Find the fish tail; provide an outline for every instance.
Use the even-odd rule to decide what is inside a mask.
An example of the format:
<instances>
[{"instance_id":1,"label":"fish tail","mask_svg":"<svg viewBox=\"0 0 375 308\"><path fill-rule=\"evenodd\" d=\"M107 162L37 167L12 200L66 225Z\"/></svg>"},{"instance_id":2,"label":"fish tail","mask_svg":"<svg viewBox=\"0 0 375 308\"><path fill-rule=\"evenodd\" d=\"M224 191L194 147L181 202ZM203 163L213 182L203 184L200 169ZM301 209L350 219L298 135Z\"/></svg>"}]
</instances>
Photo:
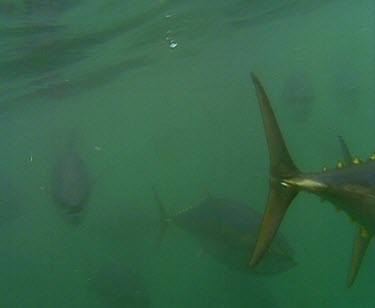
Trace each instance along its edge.
<instances>
[{"instance_id":1,"label":"fish tail","mask_svg":"<svg viewBox=\"0 0 375 308\"><path fill-rule=\"evenodd\" d=\"M256 75L252 73L251 75L255 88L258 101L262 116L269 151L270 163L270 183L269 194L267 204L258 236L257 243L250 262L250 266L256 266L270 246L273 239L277 232L283 218L290 204L298 193L298 188L289 184L285 180L298 176L301 173L294 163L290 155L285 143L270 102L265 90Z\"/></svg>"},{"instance_id":2,"label":"fish tail","mask_svg":"<svg viewBox=\"0 0 375 308\"><path fill-rule=\"evenodd\" d=\"M160 196L158 192L154 186L153 188L153 194L157 204L159 214L160 224L160 229L158 239L156 243L158 248L159 247L160 247L163 240L165 236L166 231L169 224L170 220L168 213L164 204L161 200Z\"/></svg>"}]
</instances>

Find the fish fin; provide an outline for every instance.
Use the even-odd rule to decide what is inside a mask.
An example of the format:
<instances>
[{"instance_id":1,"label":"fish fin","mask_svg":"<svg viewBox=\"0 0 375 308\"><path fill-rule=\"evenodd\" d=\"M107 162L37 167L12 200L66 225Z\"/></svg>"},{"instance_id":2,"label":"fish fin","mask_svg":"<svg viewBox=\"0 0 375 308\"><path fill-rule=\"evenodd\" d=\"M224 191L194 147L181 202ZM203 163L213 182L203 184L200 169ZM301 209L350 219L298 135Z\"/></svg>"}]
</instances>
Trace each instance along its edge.
<instances>
[{"instance_id":1,"label":"fish fin","mask_svg":"<svg viewBox=\"0 0 375 308\"><path fill-rule=\"evenodd\" d=\"M347 278L347 286L351 287L355 280L358 273L372 236L368 232L363 226L359 225L356 231L356 235L353 247L352 256L349 272ZM342 136L339 136L339 140L342 151L344 155L344 158L347 164L352 165L354 164L353 157L346 142L345 141Z\"/></svg>"},{"instance_id":2,"label":"fish fin","mask_svg":"<svg viewBox=\"0 0 375 308\"><path fill-rule=\"evenodd\" d=\"M366 252L368 246L372 236L363 226L359 225L357 228L356 235L353 248L352 257L349 271L347 279L347 286L349 287L353 284L356 277Z\"/></svg>"},{"instance_id":3,"label":"fish fin","mask_svg":"<svg viewBox=\"0 0 375 308\"><path fill-rule=\"evenodd\" d=\"M351 153L347 144L342 136L338 136L341 149L343 153L345 162L349 165L352 165L353 163L353 157Z\"/></svg>"},{"instance_id":4,"label":"fish fin","mask_svg":"<svg viewBox=\"0 0 375 308\"><path fill-rule=\"evenodd\" d=\"M297 194L299 189L282 181L300 174L300 172L294 163L289 153L285 143L270 102L265 90L256 75L252 73L251 75L255 88L258 101L262 116L269 151L270 163L270 189L268 199L256 245L249 265L255 267L269 248L273 239L290 204Z\"/></svg>"},{"instance_id":5,"label":"fish fin","mask_svg":"<svg viewBox=\"0 0 375 308\"><path fill-rule=\"evenodd\" d=\"M163 202L162 202L159 194L155 187L152 188L153 194L157 204L159 214L160 224L160 230L158 239L156 243L157 247L160 247L163 240L165 236L166 230L169 224L170 219L166 209Z\"/></svg>"}]
</instances>

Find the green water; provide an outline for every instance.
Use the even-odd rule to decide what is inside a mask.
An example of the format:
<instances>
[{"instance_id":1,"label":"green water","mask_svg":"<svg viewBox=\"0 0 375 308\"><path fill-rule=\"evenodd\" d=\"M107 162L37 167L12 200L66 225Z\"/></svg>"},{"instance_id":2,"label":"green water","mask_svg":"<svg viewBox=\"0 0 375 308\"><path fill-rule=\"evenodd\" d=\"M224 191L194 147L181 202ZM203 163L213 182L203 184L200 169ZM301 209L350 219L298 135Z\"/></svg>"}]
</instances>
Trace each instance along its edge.
<instances>
[{"instance_id":1,"label":"green water","mask_svg":"<svg viewBox=\"0 0 375 308\"><path fill-rule=\"evenodd\" d=\"M79 1L22 1L0 0L0 134L2 142L0 184L0 244L0 307L127 307L120 297L131 288L125 277L129 267L135 272L152 307L374 307L372 265L375 250L370 246L355 285L349 290L345 284L355 230L344 213L337 214L332 206L311 195L302 194L295 200L280 228L295 249L298 265L289 271L272 276L256 277L231 271L215 260L188 234L171 225L160 248L155 247L159 231L159 218L151 187L156 187L170 211L175 212L195 203L208 193L245 202L263 212L268 190L268 155L261 119L249 73L256 72L268 90L292 156L301 170L320 170L324 164L333 168L341 155L337 135L344 135L353 152L364 158L373 151L374 90L374 2L369 0L303 1L186 1ZM58 206L51 195L50 176L72 130L80 131L75 146L90 171L92 192L77 226L66 222L64 210ZM307 114L295 112L300 106L282 99L286 81L295 71L307 77L314 94ZM106 275L99 274L109 268Z\"/></svg>"}]
</instances>

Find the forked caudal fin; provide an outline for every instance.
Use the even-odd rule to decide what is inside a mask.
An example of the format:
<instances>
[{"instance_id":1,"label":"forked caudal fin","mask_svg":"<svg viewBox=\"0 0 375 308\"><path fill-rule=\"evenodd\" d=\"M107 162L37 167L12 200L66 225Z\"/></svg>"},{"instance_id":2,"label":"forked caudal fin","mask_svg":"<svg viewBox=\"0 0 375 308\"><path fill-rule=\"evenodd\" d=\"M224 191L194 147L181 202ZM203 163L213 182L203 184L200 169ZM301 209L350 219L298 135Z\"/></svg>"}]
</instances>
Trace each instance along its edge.
<instances>
[{"instance_id":1,"label":"forked caudal fin","mask_svg":"<svg viewBox=\"0 0 375 308\"><path fill-rule=\"evenodd\" d=\"M270 164L270 188L268 199L256 245L252 258L250 262L250 266L255 266L261 259L269 247L272 241L290 204L297 194L298 189L284 183L283 180L297 176L300 172L294 163L290 155L286 146L268 97L262 85L257 77L252 72L251 76L254 84L259 105L261 112L267 141L269 150Z\"/></svg>"},{"instance_id":2,"label":"forked caudal fin","mask_svg":"<svg viewBox=\"0 0 375 308\"><path fill-rule=\"evenodd\" d=\"M255 249L249 265L254 266L259 262L271 243L290 204L300 189L327 195L335 200L347 201L345 210L351 217L355 216L358 220L358 227L355 240L350 268L346 284L351 287L356 277L372 236L373 230L372 222L367 217L373 214L373 191L369 191L368 187L372 182L365 185L356 182L352 183L347 179L353 176L361 177L364 169L355 169L360 162L359 157L352 157L351 153L343 138L339 137L340 144L346 161L350 169L346 169L344 173L330 173L325 175L325 180L316 180L300 172L293 162L287 149L269 100L265 91L257 77L252 73L253 81L261 112L270 156L270 190L268 200ZM368 229L369 225L372 229L369 233ZM318 179L320 173L315 173ZM340 183L337 179L345 181Z\"/></svg>"}]
</instances>

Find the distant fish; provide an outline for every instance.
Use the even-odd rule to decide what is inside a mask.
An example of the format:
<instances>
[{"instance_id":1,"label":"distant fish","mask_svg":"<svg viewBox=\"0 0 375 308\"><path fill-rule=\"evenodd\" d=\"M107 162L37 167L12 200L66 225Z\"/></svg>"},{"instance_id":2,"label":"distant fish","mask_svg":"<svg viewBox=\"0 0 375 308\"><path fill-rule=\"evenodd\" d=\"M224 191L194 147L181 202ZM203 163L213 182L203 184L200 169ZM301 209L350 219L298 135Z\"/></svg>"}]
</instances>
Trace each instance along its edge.
<instances>
[{"instance_id":1,"label":"distant fish","mask_svg":"<svg viewBox=\"0 0 375 308\"><path fill-rule=\"evenodd\" d=\"M305 74L301 72L292 72L286 80L283 86L282 95L282 100L287 107L289 112L294 115L294 118L300 121L304 121L308 119L312 112L312 105L315 99L315 91L312 82L309 77Z\"/></svg>"},{"instance_id":2,"label":"distant fish","mask_svg":"<svg viewBox=\"0 0 375 308\"><path fill-rule=\"evenodd\" d=\"M146 308L150 307L150 301L149 294L138 272L132 269L115 266L107 266L98 270L98 271L94 277L93 282L97 293L108 306L105 307L141 308Z\"/></svg>"},{"instance_id":3,"label":"distant fish","mask_svg":"<svg viewBox=\"0 0 375 308\"><path fill-rule=\"evenodd\" d=\"M245 204L227 199L209 196L198 205L184 210L172 216L168 216L157 192L154 189L154 194L158 204L162 226L160 240L163 238L166 228L169 223L173 223L192 234L200 241L204 249L221 263L234 270L247 271L251 273L266 274L272 274L282 272L290 269L296 265L294 258L294 251L283 236L279 235L268 251L266 257L257 269L248 267L248 255L254 250L259 228L261 224L261 216L254 210L249 207Z\"/></svg>"},{"instance_id":4,"label":"distant fish","mask_svg":"<svg viewBox=\"0 0 375 308\"><path fill-rule=\"evenodd\" d=\"M361 103L361 84L358 73L354 68L347 65L344 65L335 71L334 76L334 82L333 86L332 101L337 102L338 108L341 112L345 113L351 116L352 112L356 112L358 110Z\"/></svg>"},{"instance_id":5,"label":"distant fish","mask_svg":"<svg viewBox=\"0 0 375 308\"><path fill-rule=\"evenodd\" d=\"M74 147L73 141L69 145L67 149L61 157L54 170L52 176L52 191L54 198L58 204L60 204L71 222L78 223L82 212L91 192L91 185L88 171L84 162Z\"/></svg>"}]
</instances>

